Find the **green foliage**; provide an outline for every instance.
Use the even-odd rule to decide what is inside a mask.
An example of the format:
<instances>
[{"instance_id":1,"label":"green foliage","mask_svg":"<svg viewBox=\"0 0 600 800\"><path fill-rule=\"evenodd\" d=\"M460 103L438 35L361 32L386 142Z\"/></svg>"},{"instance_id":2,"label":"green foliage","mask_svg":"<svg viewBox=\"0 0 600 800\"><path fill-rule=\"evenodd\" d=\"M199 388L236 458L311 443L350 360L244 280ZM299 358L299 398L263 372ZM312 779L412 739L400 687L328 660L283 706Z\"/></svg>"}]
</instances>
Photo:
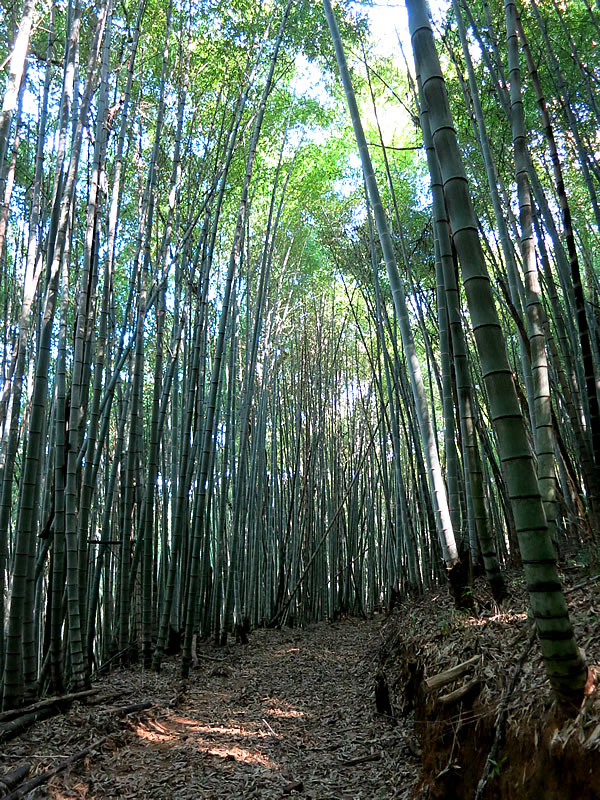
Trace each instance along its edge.
<instances>
[{"instance_id":1,"label":"green foliage","mask_svg":"<svg viewBox=\"0 0 600 800\"><path fill-rule=\"evenodd\" d=\"M398 580L413 536L419 581L430 583L439 571L430 538L427 489L421 476L422 457L396 333L389 281L368 216L363 179L321 0L293 2L267 103L251 179L225 347L210 512L203 534L203 567L225 582L231 545L230 528L243 433L239 419L249 385L248 367L254 333L258 338L255 390L250 402L247 497L255 515L244 532L243 560L253 558L254 536L260 537L260 558L272 558L261 579L273 591L276 573L303 569L316 552L322 559L319 609L299 591L298 608L309 618L346 605L353 581L379 593ZM181 451L202 435L228 267L230 263L253 130L285 2L281 0L146 1L127 114L123 105L139 1L126 0L113 6L108 90L109 116L101 115L96 75L69 217L69 292L61 285L67 334L67 386L74 374L76 311L83 291L89 315L77 482L89 463L83 447L90 439L94 378L106 392L121 345L131 343L137 318L142 263L149 293L166 279L165 355L162 374L179 345L174 391L165 398L166 419L160 444L155 523L161 557L170 557L176 535L192 536L199 491L197 450L182 475ZM74 105L63 104L64 55L75 4L41 4L31 40L0 284L2 374L8 388L30 235L41 276L27 343L26 390L31 395L52 240L62 203L98 8L87 0L83 4ZM383 57L369 34L366 5L343 0L335 8L407 298L419 362L430 367L429 402L439 421L438 448L444 448L438 375L440 355L429 180L413 90L401 56ZM156 307L144 318L143 385L139 423L144 446L136 456L132 508L123 509L125 493L106 499L119 418L129 395L134 351L122 365L91 503L90 541L97 541L106 507L110 541L122 534L124 518L141 528L157 349ZM560 5L573 48L550 0L538 4L567 83L582 140L595 157L598 120L594 103L600 54L590 39L590 16L581 2ZM592 309L596 307L600 252L586 185L531 7L521 9L556 129ZM473 125L455 20L450 10L441 21L444 63L458 134L496 278L504 276L477 132ZM490 0L491 25L481 3L468 4L483 33L480 46L471 31L477 79L507 211L515 194L511 131L483 53L505 74L502 2ZM52 326L43 446L45 475L39 483L44 514L53 501L54 385L60 310ZM533 159L555 210L547 150L530 81L525 81L525 116ZM575 438L561 396L554 405L572 467L566 486L581 480ZM21 5L4 2L0 23L0 60L7 61ZM30 410L24 401L18 412L17 472L9 500L17 500ZM30 229L37 143L41 135L43 156L39 224ZM519 336L497 286L511 361L518 375ZM96 363L103 289L109 293L107 341L102 370ZM478 423L490 428L490 415L477 361L468 353L478 393ZM100 160L98 205L91 207L96 137L107 134L107 147ZM109 258L109 210L118 204L114 264L105 276ZM377 333L374 268L388 325ZM270 271L258 329L254 325L264 263ZM121 556L111 556L101 580L116 584ZM188 576L184 558L175 555L182 605ZM46 76L49 82L48 120L40 131L40 110ZM452 613L437 622L443 638L461 623ZM176 490L184 484L182 522L175 524ZM66 111L63 161L58 160L62 106ZM79 285L87 254L94 268L87 286ZM166 106L153 165L161 92ZM219 605L205 585L203 616ZM320 550L321 527L333 520L327 547ZM572 49L583 59L590 82L582 81ZM495 507L504 489L499 481L489 493ZM391 363L389 394L383 367L386 349ZM496 443L490 438L486 470L496 457ZM171 15L165 78L162 84L169 11ZM164 583L168 563L152 565ZM191 429L181 432L189 399ZM55 37L46 73L46 51L50 35ZM201 354L196 374L191 372L196 346ZM119 482L125 485L125 457L119 466ZM81 563L92 564L98 553L89 552ZM107 629L114 609L106 599ZM181 323L181 342L171 341ZM13 519L6 534L15 539ZM391 444L395 422L399 441Z\"/></svg>"}]
</instances>

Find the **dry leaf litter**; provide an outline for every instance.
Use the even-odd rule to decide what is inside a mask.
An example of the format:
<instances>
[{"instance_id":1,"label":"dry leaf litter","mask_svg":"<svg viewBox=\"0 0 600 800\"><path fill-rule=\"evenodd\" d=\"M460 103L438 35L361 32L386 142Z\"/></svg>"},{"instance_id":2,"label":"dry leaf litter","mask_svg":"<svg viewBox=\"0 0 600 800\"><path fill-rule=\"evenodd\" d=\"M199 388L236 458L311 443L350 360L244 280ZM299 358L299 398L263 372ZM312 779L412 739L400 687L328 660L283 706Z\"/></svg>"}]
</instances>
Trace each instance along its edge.
<instances>
[{"instance_id":1,"label":"dry leaf litter","mask_svg":"<svg viewBox=\"0 0 600 800\"><path fill-rule=\"evenodd\" d=\"M575 719L557 717L527 612L527 600L521 577L509 584L510 597L499 610L482 583L476 583L474 613L456 613L445 589L419 600L406 600L389 616L378 615L367 621L351 619L299 629L254 631L247 646L232 644L219 649L203 643L198 648L199 665L187 683L180 682L178 658L167 659L159 675L137 667L114 671L93 683L99 695L71 706L68 712L37 723L19 737L3 745L0 754L0 777L26 762L32 763L31 778L98 741L98 746L76 764L25 796L32 798L161 798L311 798L315 800L378 800L418 798L577 800L600 798L600 698L593 692ZM573 624L589 664L600 664L600 582L567 572L564 577ZM437 691L427 692L425 681L469 660L476 664ZM394 719L376 713L374 693L376 675L389 690ZM151 702L147 710L119 714L125 705ZM455 701L451 695L470 685L474 689ZM493 739L500 723L505 735Z\"/></svg>"},{"instance_id":2,"label":"dry leaf litter","mask_svg":"<svg viewBox=\"0 0 600 800\"><path fill-rule=\"evenodd\" d=\"M18 738L4 745L0 754L0 777L27 760L32 763L32 775L47 770L59 761L107 736L98 749L65 774L55 775L47 785L29 794L28 798L153 798L186 800L190 798L281 798L293 796L323 800L406 798L418 775L419 761L411 752L410 728L395 725L376 713L373 697L373 670L381 642L380 617L367 621L351 619L306 628L254 631L248 646L234 644L218 649L203 644L198 648L199 665L185 686L180 680L178 658L168 659L159 675L137 668L113 671L93 684L101 693L86 704L75 703L67 713L38 723ZM114 713L122 706L147 701L153 704L150 709L120 717Z\"/></svg>"}]
</instances>

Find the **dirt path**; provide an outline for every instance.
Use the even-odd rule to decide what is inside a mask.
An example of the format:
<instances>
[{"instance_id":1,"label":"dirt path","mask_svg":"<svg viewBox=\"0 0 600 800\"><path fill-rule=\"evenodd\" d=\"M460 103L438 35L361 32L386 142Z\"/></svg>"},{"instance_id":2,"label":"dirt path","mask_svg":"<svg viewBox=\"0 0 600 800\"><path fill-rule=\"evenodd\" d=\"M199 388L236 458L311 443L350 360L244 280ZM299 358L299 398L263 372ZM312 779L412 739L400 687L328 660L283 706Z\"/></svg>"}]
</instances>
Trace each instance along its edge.
<instances>
[{"instance_id":1,"label":"dirt path","mask_svg":"<svg viewBox=\"0 0 600 800\"><path fill-rule=\"evenodd\" d=\"M248 646L234 645L225 650L206 649L186 688L178 678L178 661L168 663L160 676L138 670L113 672L98 683L105 700L94 707L77 706L64 716L38 724L26 735L11 743L0 759L3 770L11 769L23 760L32 760L35 773L104 736L109 736L94 755L74 768L70 774L54 778L44 793L32 796L62 798L269 798L301 797L325 800L405 798L419 767L408 747L412 734L401 725L393 726L374 712L373 678L380 635L378 621L348 620L330 625L323 624L301 631L255 631ZM141 701L154 702L152 709L124 720L110 712L117 706Z\"/></svg>"}]
</instances>

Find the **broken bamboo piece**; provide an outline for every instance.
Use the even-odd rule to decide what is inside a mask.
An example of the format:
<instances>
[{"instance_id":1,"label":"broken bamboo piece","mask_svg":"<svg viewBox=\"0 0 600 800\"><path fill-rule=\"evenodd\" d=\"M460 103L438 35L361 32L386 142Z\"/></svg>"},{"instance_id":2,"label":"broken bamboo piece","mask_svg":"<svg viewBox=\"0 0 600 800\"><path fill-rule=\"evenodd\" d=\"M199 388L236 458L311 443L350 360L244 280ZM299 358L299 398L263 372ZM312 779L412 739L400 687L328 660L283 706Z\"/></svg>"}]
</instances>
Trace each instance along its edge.
<instances>
[{"instance_id":1,"label":"broken bamboo piece","mask_svg":"<svg viewBox=\"0 0 600 800\"><path fill-rule=\"evenodd\" d=\"M89 689L79 692L46 698L29 706L17 709L8 710L0 713L0 722L17 718L30 712L34 712L52 706L65 704L94 695L98 694L99 689Z\"/></svg>"},{"instance_id":2,"label":"broken bamboo piece","mask_svg":"<svg viewBox=\"0 0 600 800\"><path fill-rule=\"evenodd\" d=\"M24 783L16 789L8 794L3 796L1 800L20 800L34 789L45 784L53 777L76 763L92 752L105 742L108 737L103 737L91 745L66 759L60 762L54 767Z\"/></svg>"},{"instance_id":3,"label":"broken bamboo piece","mask_svg":"<svg viewBox=\"0 0 600 800\"><path fill-rule=\"evenodd\" d=\"M16 737L37 722L41 720L46 719L54 715L55 711L50 707L47 707L31 712L22 715L5 723L0 723L0 743L4 742Z\"/></svg>"},{"instance_id":4,"label":"broken bamboo piece","mask_svg":"<svg viewBox=\"0 0 600 800\"><path fill-rule=\"evenodd\" d=\"M424 682L426 690L430 692L441 688L467 673L471 669L481 662L481 655L476 655L466 661L461 663L425 680Z\"/></svg>"},{"instance_id":5,"label":"broken bamboo piece","mask_svg":"<svg viewBox=\"0 0 600 800\"><path fill-rule=\"evenodd\" d=\"M437 700L438 704L445 706L447 706L465 699L468 696L475 693L475 690L479 688L481 682L478 677L474 677L469 681L455 690L445 695L440 696Z\"/></svg>"},{"instance_id":6,"label":"broken bamboo piece","mask_svg":"<svg viewBox=\"0 0 600 800\"><path fill-rule=\"evenodd\" d=\"M0 797L4 797L11 791L28 775L31 768L31 763L28 762L5 774L0 780Z\"/></svg>"},{"instance_id":7,"label":"broken bamboo piece","mask_svg":"<svg viewBox=\"0 0 600 800\"><path fill-rule=\"evenodd\" d=\"M5 742L19 735L37 722L53 716L61 712L65 706L77 700L81 700L98 693L97 688L74 693L45 699L26 708L14 709L4 712L0 716L0 742Z\"/></svg>"}]
</instances>

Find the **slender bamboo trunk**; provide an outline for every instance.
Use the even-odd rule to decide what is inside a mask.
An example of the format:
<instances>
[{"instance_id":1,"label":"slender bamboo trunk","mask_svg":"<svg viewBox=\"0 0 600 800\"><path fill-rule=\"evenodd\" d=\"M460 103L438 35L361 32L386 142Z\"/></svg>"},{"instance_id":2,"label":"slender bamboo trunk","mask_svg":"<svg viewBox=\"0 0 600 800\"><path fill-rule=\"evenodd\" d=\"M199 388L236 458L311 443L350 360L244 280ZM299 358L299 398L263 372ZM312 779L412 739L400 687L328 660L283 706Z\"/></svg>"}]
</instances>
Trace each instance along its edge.
<instances>
[{"instance_id":1,"label":"slender bamboo trunk","mask_svg":"<svg viewBox=\"0 0 600 800\"><path fill-rule=\"evenodd\" d=\"M441 473L437 448L426 399L424 386L409 319L402 283L398 272L393 245L378 189L351 82L336 21L329 0L323 0L325 12L335 48L338 65L348 104L370 198L392 290L395 312L399 323L403 344L409 363L409 375L424 449L435 512L436 525L444 559L451 579L452 569L458 564L459 556L450 517L445 488ZM462 597L462 590L457 593Z\"/></svg>"}]
</instances>

